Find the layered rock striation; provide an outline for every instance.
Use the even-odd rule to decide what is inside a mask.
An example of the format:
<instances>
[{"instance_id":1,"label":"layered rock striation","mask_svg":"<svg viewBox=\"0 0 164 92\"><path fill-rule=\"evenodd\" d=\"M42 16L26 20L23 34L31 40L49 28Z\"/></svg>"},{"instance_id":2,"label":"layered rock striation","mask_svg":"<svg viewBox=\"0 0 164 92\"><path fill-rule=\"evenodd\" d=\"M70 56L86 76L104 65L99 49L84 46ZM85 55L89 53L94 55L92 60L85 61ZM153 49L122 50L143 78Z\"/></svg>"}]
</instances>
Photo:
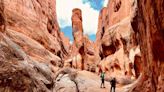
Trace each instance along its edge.
<instances>
[{"instance_id":1,"label":"layered rock striation","mask_svg":"<svg viewBox=\"0 0 164 92\"><path fill-rule=\"evenodd\" d=\"M72 32L74 39L74 43L78 49L82 47L83 43L83 33L82 18L82 13L80 9L76 8L72 10Z\"/></svg>"},{"instance_id":2,"label":"layered rock striation","mask_svg":"<svg viewBox=\"0 0 164 92\"><path fill-rule=\"evenodd\" d=\"M94 73L96 70L95 56L95 52L94 43L91 41L90 41L87 35L83 35L82 17L82 11L80 9L76 8L72 10L72 32L74 39L73 43L70 48L70 56L69 58L65 60L65 67L70 67L81 70L93 71Z\"/></svg>"},{"instance_id":3,"label":"layered rock striation","mask_svg":"<svg viewBox=\"0 0 164 92\"><path fill-rule=\"evenodd\" d=\"M164 29L163 0L156 1L150 0L109 0L107 7L105 7L100 11L98 27L95 42L90 41L87 35L83 35L82 12L80 9L76 8L72 10L72 33L75 41L70 45L69 39L65 37L61 31L57 22L55 7L56 7L55 0L49 0L45 1L41 0L1 0L0 3L0 91L5 92L25 92L23 91L31 92L77 92L81 91L90 92L92 91L97 92L103 91L104 92L109 91L109 86L104 89L100 89L100 78L95 73L106 72L105 80L106 85L110 85L107 83L112 77L116 77L118 83L126 86L122 87L122 85L117 85L116 92L163 92L164 77L163 73L164 67L163 60L164 62L164 37Z\"/></svg>"},{"instance_id":4,"label":"layered rock striation","mask_svg":"<svg viewBox=\"0 0 164 92\"><path fill-rule=\"evenodd\" d=\"M121 77L136 77L134 69L134 59L137 54L140 58L140 52L139 45L136 40L136 36L131 25L131 22L134 15L135 17L135 12L136 5L137 3L133 0L111 0L108 2L108 6L102 9L100 13L99 18L98 30L96 36L96 43L98 47L97 50L98 54L100 58L100 63L98 64L99 70L98 72L105 71L111 76L114 77L118 77L118 75Z\"/></svg>"},{"instance_id":5,"label":"layered rock striation","mask_svg":"<svg viewBox=\"0 0 164 92\"><path fill-rule=\"evenodd\" d=\"M70 54L68 58L65 59L64 64L65 62L64 66L66 67L70 67L82 70L84 69L84 59L83 61L84 49L83 34L82 18L82 13L80 9L76 8L72 10L72 32L74 40L71 46L70 47L69 54Z\"/></svg>"},{"instance_id":6,"label":"layered rock striation","mask_svg":"<svg viewBox=\"0 0 164 92\"><path fill-rule=\"evenodd\" d=\"M19 0L18 1L12 0L13 1L7 0L1 0L0 3L0 64L0 91L16 92L20 91L35 92L47 91L46 92L52 91L54 83L53 78L54 73L58 68L63 66L62 59L67 56L68 52L69 44L65 45L63 42L65 38L60 31L59 28L56 17L55 4L55 0L41 1L43 0L25 0L27 1Z\"/></svg>"},{"instance_id":7,"label":"layered rock striation","mask_svg":"<svg viewBox=\"0 0 164 92\"><path fill-rule=\"evenodd\" d=\"M137 0L138 3L137 8L136 16L135 16L133 21L132 26L135 32L135 34L138 34L138 43L140 44L142 55L141 60L143 61L139 64L137 64L138 66L143 68L142 71L143 77L142 75L142 80L138 83L137 87L134 88L133 92L163 92L164 90L163 86L162 86L164 83L164 77L163 73L164 67L163 61L164 61L164 24L164 10L163 5L164 1L162 0L155 0L157 1L151 0L147 0L149 1L143 0Z\"/></svg>"}]
</instances>

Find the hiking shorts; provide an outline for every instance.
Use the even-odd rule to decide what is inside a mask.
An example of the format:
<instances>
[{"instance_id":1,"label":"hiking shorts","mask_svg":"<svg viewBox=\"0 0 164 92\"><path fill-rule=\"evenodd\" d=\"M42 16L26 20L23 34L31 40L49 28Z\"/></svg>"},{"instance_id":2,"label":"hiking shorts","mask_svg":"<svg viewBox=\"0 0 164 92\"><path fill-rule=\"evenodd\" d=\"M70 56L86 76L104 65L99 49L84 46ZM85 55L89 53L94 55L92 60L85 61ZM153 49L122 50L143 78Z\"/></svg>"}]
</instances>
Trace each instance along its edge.
<instances>
[{"instance_id":1,"label":"hiking shorts","mask_svg":"<svg viewBox=\"0 0 164 92\"><path fill-rule=\"evenodd\" d=\"M101 79L101 80L103 84L105 80L103 79Z\"/></svg>"}]
</instances>

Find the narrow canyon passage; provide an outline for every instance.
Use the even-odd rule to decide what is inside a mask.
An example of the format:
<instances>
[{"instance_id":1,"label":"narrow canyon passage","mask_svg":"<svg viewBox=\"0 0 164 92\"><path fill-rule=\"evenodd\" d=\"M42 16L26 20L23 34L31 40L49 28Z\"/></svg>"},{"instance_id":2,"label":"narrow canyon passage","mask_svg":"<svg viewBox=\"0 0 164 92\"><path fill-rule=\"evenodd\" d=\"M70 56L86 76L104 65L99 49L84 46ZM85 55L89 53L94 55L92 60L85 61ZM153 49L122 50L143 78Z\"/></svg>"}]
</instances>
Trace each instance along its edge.
<instances>
[{"instance_id":1,"label":"narrow canyon passage","mask_svg":"<svg viewBox=\"0 0 164 92\"><path fill-rule=\"evenodd\" d=\"M70 17L71 23L71 34L73 35L72 42L66 37L64 32L61 31L62 27L58 24L56 8L57 6L56 0L0 0L0 92L110 92L111 86L111 80L118 84L116 84L116 92L164 92L163 83L164 85L164 63L163 65L164 57L164 30L164 10L163 6L164 0L107 0L107 6L103 7L99 13L96 37L95 41L90 40L89 36L85 34L86 28L84 16L84 11L80 8L72 8ZM89 5L94 9L93 5L83 0L78 0L83 4ZM102 81L105 81L105 88L100 87ZM63 7L59 10L62 12ZM74 4L70 4L70 8Z\"/></svg>"},{"instance_id":2,"label":"narrow canyon passage","mask_svg":"<svg viewBox=\"0 0 164 92\"><path fill-rule=\"evenodd\" d=\"M134 31L131 25L131 22L135 13L136 12L133 12L137 7L135 0L133 2L129 1L123 1L111 0L108 6L103 8L100 12L98 22L98 27L96 36L96 40L97 41L93 42L89 39L87 35L84 35L83 31L84 31L82 23L83 23L83 19L82 13L83 13L80 9L76 8L72 10L72 32L74 40L70 47L71 47L69 54L69 55L64 61L64 67L70 67L79 70L83 70L91 72L96 74L97 78L101 72L105 72L106 79L109 81L110 80L114 77L117 79L119 84L122 85L129 84L133 81L139 77L141 70L140 66L141 58L140 46L138 42L137 36ZM115 11L113 7L114 5L116 8L118 3L119 5L120 10ZM115 18L112 17L115 16Z\"/></svg>"}]
</instances>

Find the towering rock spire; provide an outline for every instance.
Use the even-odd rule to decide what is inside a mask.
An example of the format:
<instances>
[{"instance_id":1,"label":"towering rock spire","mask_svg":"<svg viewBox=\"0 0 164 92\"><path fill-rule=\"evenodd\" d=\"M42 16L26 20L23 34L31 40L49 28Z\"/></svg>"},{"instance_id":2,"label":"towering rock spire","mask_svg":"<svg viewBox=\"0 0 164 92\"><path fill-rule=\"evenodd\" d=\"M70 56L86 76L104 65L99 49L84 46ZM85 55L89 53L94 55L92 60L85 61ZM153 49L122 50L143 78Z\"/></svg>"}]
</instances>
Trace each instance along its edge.
<instances>
[{"instance_id":1,"label":"towering rock spire","mask_svg":"<svg viewBox=\"0 0 164 92\"><path fill-rule=\"evenodd\" d=\"M83 40L83 32L82 19L82 13L80 9L76 8L72 10L72 28L74 40L74 42L77 48L80 48L81 47L83 43L82 38Z\"/></svg>"},{"instance_id":2,"label":"towering rock spire","mask_svg":"<svg viewBox=\"0 0 164 92\"><path fill-rule=\"evenodd\" d=\"M71 54L70 52L71 56L70 59L66 60L66 65L68 65L67 61L68 62L71 62L72 65L70 66L75 68L77 69L81 69L84 70L93 71L94 73L96 65L95 62L94 47L94 43L91 41L90 41L88 37L83 35L82 17L82 13L80 9L76 8L72 10L72 32L74 39L74 41L71 47Z\"/></svg>"}]
</instances>

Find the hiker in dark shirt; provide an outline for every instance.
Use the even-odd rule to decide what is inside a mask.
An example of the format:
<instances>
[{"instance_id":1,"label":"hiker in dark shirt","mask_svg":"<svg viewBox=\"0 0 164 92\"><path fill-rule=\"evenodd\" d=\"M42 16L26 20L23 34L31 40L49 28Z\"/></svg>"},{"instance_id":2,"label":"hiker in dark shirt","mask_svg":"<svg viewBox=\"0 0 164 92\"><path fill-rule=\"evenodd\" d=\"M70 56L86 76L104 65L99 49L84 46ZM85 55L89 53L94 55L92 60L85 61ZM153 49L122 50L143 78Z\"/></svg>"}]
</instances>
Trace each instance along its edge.
<instances>
[{"instance_id":1,"label":"hiker in dark shirt","mask_svg":"<svg viewBox=\"0 0 164 92\"><path fill-rule=\"evenodd\" d=\"M113 92L115 92L116 82L116 78L114 78L110 81L111 87L111 88L110 92L112 92L112 91L112 87L114 91Z\"/></svg>"},{"instance_id":2,"label":"hiker in dark shirt","mask_svg":"<svg viewBox=\"0 0 164 92\"><path fill-rule=\"evenodd\" d=\"M101 84L100 88L102 88L102 84L104 89L105 87L105 82L104 84L105 80L105 72L101 72L101 76L100 74L101 80Z\"/></svg>"}]
</instances>

